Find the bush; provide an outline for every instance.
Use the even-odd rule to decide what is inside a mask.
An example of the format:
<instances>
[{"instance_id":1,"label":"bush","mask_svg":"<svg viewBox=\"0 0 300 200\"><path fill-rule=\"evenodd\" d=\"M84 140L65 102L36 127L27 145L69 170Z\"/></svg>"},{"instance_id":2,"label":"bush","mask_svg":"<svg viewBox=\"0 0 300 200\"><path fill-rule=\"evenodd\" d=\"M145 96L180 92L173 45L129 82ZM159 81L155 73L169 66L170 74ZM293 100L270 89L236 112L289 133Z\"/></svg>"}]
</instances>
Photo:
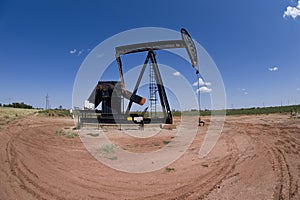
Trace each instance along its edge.
<instances>
[{"instance_id":1,"label":"bush","mask_svg":"<svg viewBox=\"0 0 300 200\"><path fill-rule=\"evenodd\" d=\"M52 117L71 117L71 115L69 111L70 110L63 110L65 109L60 110L56 109L52 109L48 110L42 110L37 113Z\"/></svg>"}]
</instances>

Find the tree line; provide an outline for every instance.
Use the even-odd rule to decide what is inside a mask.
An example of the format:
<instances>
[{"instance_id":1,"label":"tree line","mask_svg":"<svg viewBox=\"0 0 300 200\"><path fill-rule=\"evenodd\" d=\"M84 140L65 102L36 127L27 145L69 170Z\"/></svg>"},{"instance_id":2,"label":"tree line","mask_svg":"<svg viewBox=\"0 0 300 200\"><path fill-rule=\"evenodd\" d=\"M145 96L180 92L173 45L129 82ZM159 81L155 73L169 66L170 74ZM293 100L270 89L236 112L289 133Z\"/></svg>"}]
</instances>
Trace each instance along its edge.
<instances>
[{"instance_id":1,"label":"tree line","mask_svg":"<svg viewBox=\"0 0 300 200\"><path fill-rule=\"evenodd\" d=\"M1 104L0 102L0 106L2 107L6 107L19 108L28 109L32 109L34 108L30 105L23 103L25 102L18 103L20 102L13 102L15 103L7 104Z\"/></svg>"}]
</instances>

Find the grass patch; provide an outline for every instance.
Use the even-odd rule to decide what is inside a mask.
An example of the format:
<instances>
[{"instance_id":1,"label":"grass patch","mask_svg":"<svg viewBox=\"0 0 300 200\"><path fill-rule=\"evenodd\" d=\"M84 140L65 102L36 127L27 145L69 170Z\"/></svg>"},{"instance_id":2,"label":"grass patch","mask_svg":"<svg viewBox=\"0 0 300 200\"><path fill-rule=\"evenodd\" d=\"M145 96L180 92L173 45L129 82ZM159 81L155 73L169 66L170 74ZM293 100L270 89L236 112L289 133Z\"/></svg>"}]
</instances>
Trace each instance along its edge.
<instances>
[{"instance_id":1,"label":"grass patch","mask_svg":"<svg viewBox=\"0 0 300 200\"><path fill-rule=\"evenodd\" d=\"M60 137L60 136L64 136L68 138L74 138L78 136L78 134L77 133L69 132L68 132L63 129L58 130L56 131L56 135Z\"/></svg>"},{"instance_id":2,"label":"grass patch","mask_svg":"<svg viewBox=\"0 0 300 200\"><path fill-rule=\"evenodd\" d=\"M170 167L167 167L164 169L168 172L175 171L175 169Z\"/></svg>"},{"instance_id":3,"label":"grass patch","mask_svg":"<svg viewBox=\"0 0 300 200\"><path fill-rule=\"evenodd\" d=\"M5 124L9 123L11 121L22 118L28 115L38 112L38 110L34 109L26 109L18 108L4 107L0 107L0 124L4 125Z\"/></svg>"},{"instance_id":4,"label":"grass patch","mask_svg":"<svg viewBox=\"0 0 300 200\"><path fill-rule=\"evenodd\" d=\"M99 136L99 133L90 133L86 134L89 135L93 137L95 137Z\"/></svg>"},{"instance_id":5,"label":"grass patch","mask_svg":"<svg viewBox=\"0 0 300 200\"><path fill-rule=\"evenodd\" d=\"M55 117L71 117L70 111L68 110L61 109L63 110L55 109L51 109L49 110L42 110L38 111L38 114L42 116Z\"/></svg>"},{"instance_id":6,"label":"grass patch","mask_svg":"<svg viewBox=\"0 0 300 200\"><path fill-rule=\"evenodd\" d=\"M115 148L117 147L113 144L104 144L98 148L97 151L99 153L103 155L115 153Z\"/></svg>"},{"instance_id":7,"label":"grass patch","mask_svg":"<svg viewBox=\"0 0 300 200\"><path fill-rule=\"evenodd\" d=\"M117 156L112 156L114 157L106 157L107 159L112 160L117 160L118 159Z\"/></svg>"},{"instance_id":8,"label":"grass patch","mask_svg":"<svg viewBox=\"0 0 300 200\"><path fill-rule=\"evenodd\" d=\"M74 138L78 135L77 134L70 132L68 132L64 135L68 138Z\"/></svg>"}]
</instances>

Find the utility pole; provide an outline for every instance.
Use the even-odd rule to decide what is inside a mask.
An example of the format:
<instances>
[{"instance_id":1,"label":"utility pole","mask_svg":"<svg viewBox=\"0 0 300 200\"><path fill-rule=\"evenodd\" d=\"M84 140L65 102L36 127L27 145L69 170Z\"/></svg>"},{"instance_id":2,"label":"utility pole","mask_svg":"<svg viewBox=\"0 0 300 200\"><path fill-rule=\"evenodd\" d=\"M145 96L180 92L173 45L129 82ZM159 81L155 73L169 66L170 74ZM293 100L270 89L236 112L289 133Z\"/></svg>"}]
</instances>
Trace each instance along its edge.
<instances>
[{"instance_id":1,"label":"utility pole","mask_svg":"<svg viewBox=\"0 0 300 200\"><path fill-rule=\"evenodd\" d=\"M49 110L50 109L49 96L47 93L46 98L46 103L45 110Z\"/></svg>"}]
</instances>

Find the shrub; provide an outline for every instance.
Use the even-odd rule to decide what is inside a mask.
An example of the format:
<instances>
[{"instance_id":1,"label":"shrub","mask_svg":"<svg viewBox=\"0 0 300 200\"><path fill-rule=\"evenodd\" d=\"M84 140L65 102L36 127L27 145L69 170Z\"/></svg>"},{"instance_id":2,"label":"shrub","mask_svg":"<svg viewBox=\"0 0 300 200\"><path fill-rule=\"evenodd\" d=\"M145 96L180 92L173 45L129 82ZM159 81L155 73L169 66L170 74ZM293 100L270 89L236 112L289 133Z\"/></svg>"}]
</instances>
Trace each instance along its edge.
<instances>
[{"instance_id":1,"label":"shrub","mask_svg":"<svg viewBox=\"0 0 300 200\"><path fill-rule=\"evenodd\" d=\"M78 135L77 134L70 132L68 132L65 134L67 138L74 138Z\"/></svg>"},{"instance_id":2,"label":"shrub","mask_svg":"<svg viewBox=\"0 0 300 200\"><path fill-rule=\"evenodd\" d=\"M117 147L113 144L104 144L98 148L97 151L98 153L103 154L108 154L115 153L115 148Z\"/></svg>"},{"instance_id":3,"label":"shrub","mask_svg":"<svg viewBox=\"0 0 300 200\"><path fill-rule=\"evenodd\" d=\"M170 167L166 167L166 171L170 172L175 170L175 169Z\"/></svg>"}]
</instances>

